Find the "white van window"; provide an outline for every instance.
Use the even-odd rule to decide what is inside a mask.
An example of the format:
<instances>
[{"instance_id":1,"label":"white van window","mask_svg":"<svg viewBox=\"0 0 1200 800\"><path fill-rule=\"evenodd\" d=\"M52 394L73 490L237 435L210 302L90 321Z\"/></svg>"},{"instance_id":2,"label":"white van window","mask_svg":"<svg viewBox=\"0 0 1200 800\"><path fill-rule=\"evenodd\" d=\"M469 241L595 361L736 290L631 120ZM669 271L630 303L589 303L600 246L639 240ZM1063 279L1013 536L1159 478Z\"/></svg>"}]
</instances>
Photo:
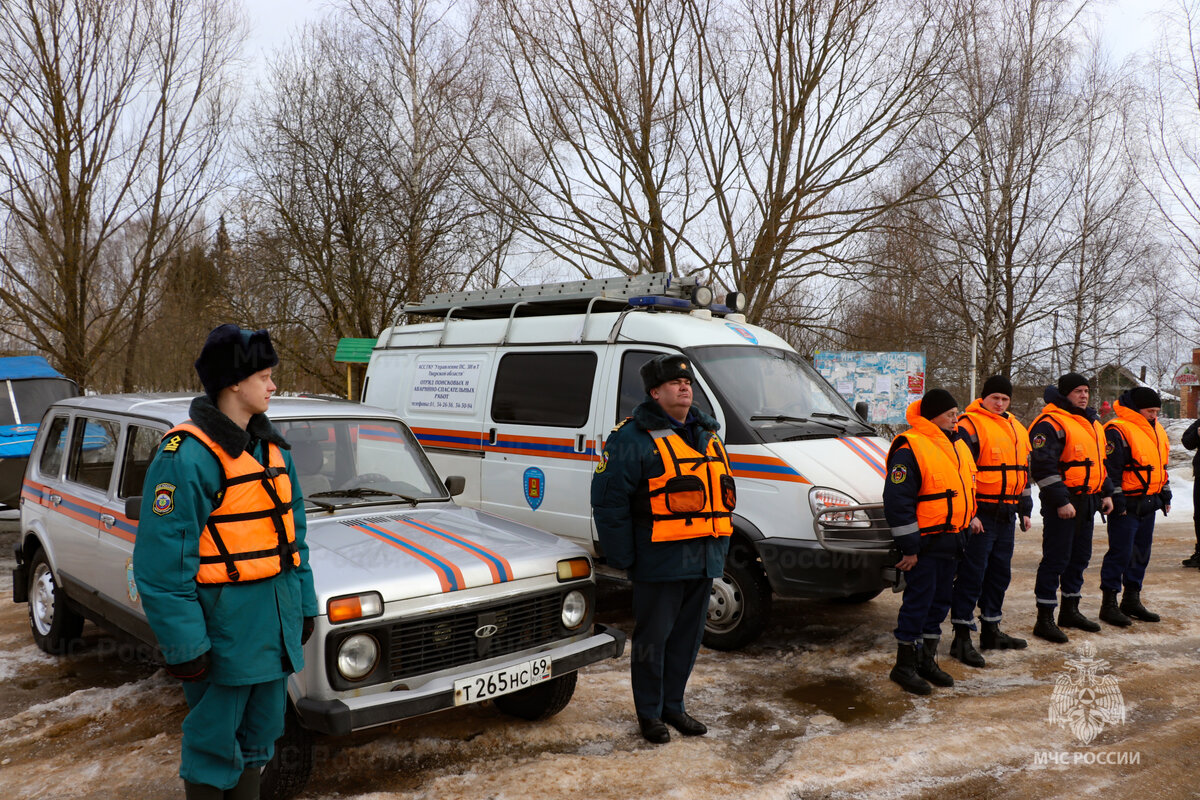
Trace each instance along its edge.
<instances>
[{"instance_id":1,"label":"white van window","mask_svg":"<svg viewBox=\"0 0 1200 800\"><path fill-rule=\"evenodd\" d=\"M734 345L691 348L688 352L704 375L719 387L726 411L747 422L764 441L786 441L796 439L834 437L842 434L859 435L873 434L873 430L863 425L845 401L812 366L796 353L774 348Z\"/></svg>"},{"instance_id":2,"label":"white van window","mask_svg":"<svg viewBox=\"0 0 1200 800\"><path fill-rule=\"evenodd\" d=\"M588 424L597 360L595 352L573 352L509 353L503 356L498 365L491 410L492 421L504 423L578 428Z\"/></svg>"},{"instance_id":3,"label":"white van window","mask_svg":"<svg viewBox=\"0 0 1200 800\"><path fill-rule=\"evenodd\" d=\"M622 358L617 413L614 422L618 422L632 415L633 409L643 401L646 396L640 374L640 368L645 362L662 353L651 351L627 351ZM699 383L693 383L693 406L711 416L715 416L712 404Z\"/></svg>"},{"instance_id":4,"label":"white van window","mask_svg":"<svg viewBox=\"0 0 1200 800\"><path fill-rule=\"evenodd\" d=\"M120 428L119 424L113 420L77 417L73 429L67 469L67 480L102 490L108 489L115 462L116 449Z\"/></svg>"}]
</instances>

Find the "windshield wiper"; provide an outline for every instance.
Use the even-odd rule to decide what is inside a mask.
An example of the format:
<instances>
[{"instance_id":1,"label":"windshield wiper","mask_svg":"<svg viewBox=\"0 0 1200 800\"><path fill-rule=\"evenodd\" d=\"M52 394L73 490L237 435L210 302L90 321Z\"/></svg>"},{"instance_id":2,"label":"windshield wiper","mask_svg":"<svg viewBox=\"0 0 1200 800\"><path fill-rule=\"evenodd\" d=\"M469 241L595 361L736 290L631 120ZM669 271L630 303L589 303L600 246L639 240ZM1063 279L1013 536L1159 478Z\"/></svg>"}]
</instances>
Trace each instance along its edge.
<instances>
[{"instance_id":1,"label":"windshield wiper","mask_svg":"<svg viewBox=\"0 0 1200 800\"><path fill-rule=\"evenodd\" d=\"M803 424L812 423L825 426L840 432L845 432L845 427L834 423L826 422L820 419L814 419L807 417L802 417L783 415L754 415L750 417L750 421L762 421L791 422ZM813 417L820 416L831 416L822 412L817 412L812 415Z\"/></svg>"},{"instance_id":2,"label":"windshield wiper","mask_svg":"<svg viewBox=\"0 0 1200 800\"><path fill-rule=\"evenodd\" d=\"M415 507L419 501L417 498L394 492L366 487L357 487L349 489L322 491L308 497L348 497L352 498L379 497L396 497L410 503Z\"/></svg>"}]
</instances>

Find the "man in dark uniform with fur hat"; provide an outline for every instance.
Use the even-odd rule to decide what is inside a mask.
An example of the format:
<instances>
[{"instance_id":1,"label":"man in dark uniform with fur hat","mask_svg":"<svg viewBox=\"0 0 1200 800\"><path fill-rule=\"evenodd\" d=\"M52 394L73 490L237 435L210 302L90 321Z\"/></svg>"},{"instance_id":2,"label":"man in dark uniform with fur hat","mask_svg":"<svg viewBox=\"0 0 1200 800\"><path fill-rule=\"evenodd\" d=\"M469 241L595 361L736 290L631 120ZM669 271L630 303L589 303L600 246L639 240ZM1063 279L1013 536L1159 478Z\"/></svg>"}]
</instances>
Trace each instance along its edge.
<instances>
[{"instance_id":1,"label":"man in dark uniform with fur hat","mask_svg":"<svg viewBox=\"0 0 1200 800\"><path fill-rule=\"evenodd\" d=\"M633 586L634 627L631 650L631 683L640 731L645 740L658 744L670 741L669 724L686 737L705 734L707 727L684 711L684 691L697 655L704 628L713 579L722 576L732 528L731 515L736 499L725 448L717 435L718 422L692 406L692 365L680 354L662 354L646 362L640 370L647 398L610 433L591 485L591 503L600 544L610 566L627 571Z\"/></svg>"},{"instance_id":2,"label":"man in dark uniform with fur hat","mask_svg":"<svg viewBox=\"0 0 1200 800\"><path fill-rule=\"evenodd\" d=\"M305 538L304 504L287 444L265 415L275 387L271 369L279 362L267 332L225 324L211 331L195 366L206 393L192 401L189 421L168 432L147 471L133 560L135 578L147 616L171 674L182 681L189 711L183 722L180 772L188 800L248 800L259 797L259 775L284 727L287 676L303 668L302 646L318 613Z\"/></svg>"},{"instance_id":3,"label":"man in dark uniform with fur hat","mask_svg":"<svg viewBox=\"0 0 1200 800\"><path fill-rule=\"evenodd\" d=\"M1061 376L1055 385L1047 386L1044 393L1046 405L1029 429L1031 443L1030 478L1039 488L1043 523L1043 556L1037 570L1035 590L1038 615L1033 634L1052 643L1065 643L1069 638L1060 628L1071 627L1091 632L1099 632L1099 624L1083 615L1079 608L1084 574L1091 557L1095 513L1111 514L1113 489L1104 466L1105 438L1096 411L1089 406L1090 389L1085 376L1072 372ZM1062 604L1056 626L1053 613L1059 601L1060 588Z\"/></svg>"}]
</instances>

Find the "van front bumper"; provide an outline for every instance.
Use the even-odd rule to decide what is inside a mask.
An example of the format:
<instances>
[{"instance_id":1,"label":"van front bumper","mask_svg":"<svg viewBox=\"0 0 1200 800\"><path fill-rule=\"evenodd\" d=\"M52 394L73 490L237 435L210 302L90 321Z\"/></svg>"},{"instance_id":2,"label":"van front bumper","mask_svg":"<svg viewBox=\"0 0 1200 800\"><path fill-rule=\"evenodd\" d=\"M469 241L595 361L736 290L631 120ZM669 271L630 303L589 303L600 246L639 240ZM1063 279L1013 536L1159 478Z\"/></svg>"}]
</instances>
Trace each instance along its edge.
<instances>
[{"instance_id":1,"label":"van front bumper","mask_svg":"<svg viewBox=\"0 0 1200 800\"><path fill-rule=\"evenodd\" d=\"M828 550L817 541L774 538L764 538L754 543L772 590L781 597L810 598L836 598L878 592L893 585L896 578L895 560L886 550L866 549L859 551Z\"/></svg>"},{"instance_id":2,"label":"van front bumper","mask_svg":"<svg viewBox=\"0 0 1200 800\"><path fill-rule=\"evenodd\" d=\"M605 659L618 657L623 653L626 640L625 634L616 628L596 623L591 637L548 649L516 654L501 660L433 679L419 687L410 689L400 687L391 691L341 699L321 700L301 698L294 704L305 728L324 734L340 735L437 711L455 707L453 683L458 680L519 664L537 656L546 656L552 659L552 676L557 677Z\"/></svg>"}]
</instances>

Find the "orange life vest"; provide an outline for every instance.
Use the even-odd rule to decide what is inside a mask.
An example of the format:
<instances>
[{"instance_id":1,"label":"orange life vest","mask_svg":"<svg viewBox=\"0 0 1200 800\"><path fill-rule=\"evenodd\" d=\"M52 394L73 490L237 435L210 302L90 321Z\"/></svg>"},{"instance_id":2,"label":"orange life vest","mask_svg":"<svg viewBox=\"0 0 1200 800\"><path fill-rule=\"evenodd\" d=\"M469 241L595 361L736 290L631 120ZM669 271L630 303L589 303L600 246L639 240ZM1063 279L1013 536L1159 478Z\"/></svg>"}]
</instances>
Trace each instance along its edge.
<instances>
[{"instance_id":1,"label":"orange life vest","mask_svg":"<svg viewBox=\"0 0 1200 800\"><path fill-rule=\"evenodd\" d=\"M1168 478L1166 469L1169 453L1169 445L1165 431L1157 421L1151 423L1137 411L1126 407L1118 401L1113 404L1113 409L1117 416L1104 425L1118 430L1129 447L1131 464L1126 465L1121 476L1121 489L1126 496L1154 495L1160 493Z\"/></svg>"},{"instance_id":2,"label":"orange life vest","mask_svg":"<svg viewBox=\"0 0 1200 800\"><path fill-rule=\"evenodd\" d=\"M895 440L893 449L907 443L915 456L922 481L916 504L918 531L923 535L960 531L966 528L977 514L975 493L976 467L967 444L961 440L952 442L947 434L919 413L920 402L916 401L907 408L907 420L912 427Z\"/></svg>"},{"instance_id":3,"label":"orange life vest","mask_svg":"<svg viewBox=\"0 0 1200 800\"><path fill-rule=\"evenodd\" d=\"M664 466L663 475L649 480L649 488L652 524L652 542L663 542L710 536L729 536L732 532L731 513L736 505L736 491L725 450L715 435L710 438L706 453L702 455L672 429L649 431Z\"/></svg>"},{"instance_id":4,"label":"orange life vest","mask_svg":"<svg viewBox=\"0 0 1200 800\"><path fill-rule=\"evenodd\" d=\"M277 445L267 442L269 464L265 467L246 451L234 459L197 426L189 422L174 427L164 438L180 433L192 436L202 443L219 460L223 473L219 504L209 517L199 543L200 564L196 578L199 583L221 583L253 581L274 576L285 567L299 566L300 558L295 542L295 529L291 506L293 497L291 484L281 452Z\"/></svg>"},{"instance_id":5,"label":"orange life vest","mask_svg":"<svg viewBox=\"0 0 1200 800\"><path fill-rule=\"evenodd\" d=\"M1099 423L1068 411L1054 404L1046 405L1033 424L1045 419L1064 433L1065 439L1059 462L1063 483L1071 494L1078 495L1100 493L1106 475L1103 458L1106 447L1103 430Z\"/></svg>"},{"instance_id":6,"label":"orange life vest","mask_svg":"<svg viewBox=\"0 0 1200 800\"><path fill-rule=\"evenodd\" d=\"M979 398L969 405L959 423L960 427L965 419L970 421L979 443L978 471L976 489L976 502L1009 505L1017 504L1029 481L1028 463L1031 447L1026 429L1011 413L1004 416L994 414L983 406Z\"/></svg>"}]
</instances>

